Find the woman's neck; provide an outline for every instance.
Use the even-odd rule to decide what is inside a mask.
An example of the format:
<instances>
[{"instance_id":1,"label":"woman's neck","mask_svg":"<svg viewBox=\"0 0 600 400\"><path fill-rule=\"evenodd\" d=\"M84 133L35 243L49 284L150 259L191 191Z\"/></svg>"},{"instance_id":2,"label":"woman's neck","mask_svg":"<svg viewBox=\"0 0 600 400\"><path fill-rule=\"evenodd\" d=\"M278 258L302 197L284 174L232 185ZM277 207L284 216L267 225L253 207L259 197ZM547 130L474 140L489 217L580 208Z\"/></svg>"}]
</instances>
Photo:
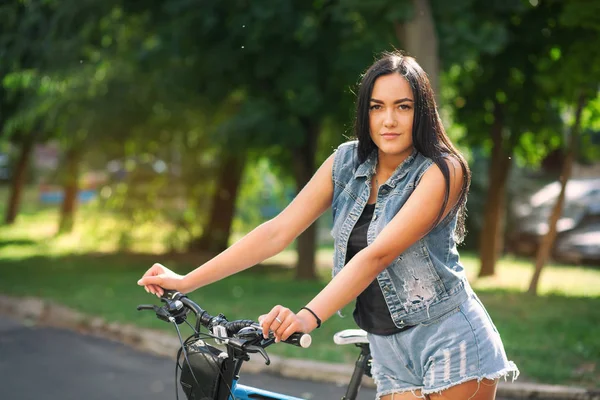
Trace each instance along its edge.
<instances>
[{"instance_id":1,"label":"woman's neck","mask_svg":"<svg viewBox=\"0 0 600 400\"><path fill-rule=\"evenodd\" d=\"M397 167L409 157L412 154L413 148L413 147L404 152L400 154L396 154L392 155L389 154L385 154L378 150L378 157L376 169L377 175L386 180L393 174Z\"/></svg>"}]
</instances>

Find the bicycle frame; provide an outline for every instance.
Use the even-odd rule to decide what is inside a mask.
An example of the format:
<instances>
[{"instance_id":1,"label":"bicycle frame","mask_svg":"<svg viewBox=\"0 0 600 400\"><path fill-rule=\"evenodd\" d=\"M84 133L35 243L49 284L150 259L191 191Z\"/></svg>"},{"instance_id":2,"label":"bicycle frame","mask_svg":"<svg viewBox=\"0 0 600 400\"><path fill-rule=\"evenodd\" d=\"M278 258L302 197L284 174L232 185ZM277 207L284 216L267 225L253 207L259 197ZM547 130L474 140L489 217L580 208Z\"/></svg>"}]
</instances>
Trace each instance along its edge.
<instances>
[{"instance_id":1,"label":"bicycle frame","mask_svg":"<svg viewBox=\"0 0 600 400\"><path fill-rule=\"evenodd\" d=\"M231 394L228 398L228 400L255 400L259 399L264 400L305 400L300 398L287 395L241 384L238 383L239 375L243 362L248 360L238 359L234 376L234 378L231 384ZM233 352L229 354L233 357Z\"/></svg>"},{"instance_id":2,"label":"bicycle frame","mask_svg":"<svg viewBox=\"0 0 600 400\"><path fill-rule=\"evenodd\" d=\"M355 367L349 383L347 389L346 393L342 400L355 400L358 394L361 384L363 376L366 374L370 377L370 367L369 365L371 358L370 348L368 344L363 343L355 345L360 349L360 353L358 358L355 364Z\"/></svg>"},{"instance_id":3,"label":"bicycle frame","mask_svg":"<svg viewBox=\"0 0 600 400\"><path fill-rule=\"evenodd\" d=\"M261 389L239 384L237 384L237 381L234 381L232 391L233 391L234 399L230 397L229 400L253 400L259 399L270 400L303 400L303 399L273 392Z\"/></svg>"},{"instance_id":4,"label":"bicycle frame","mask_svg":"<svg viewBox=\"0 0 600 400\"><path fill-rule=\"evenodd\" d=\"M370 358L370 352L369 345L364 343L359 343L355 345L360 349L360 353L356 362L353 373L347 387L345 395L340 400L355 400L358 394L363 376L366 374L370 376L370 369L369 364ZM239 384L235 379L232 384L232 388L233 398L229 397L229 400L256 400L257 398L263 400L303 400L303 399L278 393L272 392L262 389Z\"/></svg>"}]
</instances>

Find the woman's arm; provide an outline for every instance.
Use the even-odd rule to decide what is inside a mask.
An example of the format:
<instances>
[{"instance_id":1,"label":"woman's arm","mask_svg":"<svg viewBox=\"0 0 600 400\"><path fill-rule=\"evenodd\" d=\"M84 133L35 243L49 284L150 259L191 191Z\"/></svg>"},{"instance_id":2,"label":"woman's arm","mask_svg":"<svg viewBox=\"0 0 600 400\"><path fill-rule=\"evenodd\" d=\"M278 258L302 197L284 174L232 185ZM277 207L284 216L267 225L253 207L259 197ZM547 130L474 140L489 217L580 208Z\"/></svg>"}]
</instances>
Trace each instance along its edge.
<instances>
[{"instance_id":1,"label":"woman's arm","mask_svg":"<svg viewBox=\"0 0 600 400\"><path fill-rule=\"evenodd\" d=\"M201 266L190 272L177 283L178 290L187 293L257 264L285 249L291 242L307 228L330 206L333 195L332 171L334 155L331 155L321 166L307 184L290 204L276 217L260 225L227 249ZM146 286L155 285L151 287L161 296L162 292L161 288L170 288L171 281L160 280L161 270L165 268L161 266L156 270L160 273L153 277L150 269L138 284Z\"/></svg>"},{"instance_id":2,"label":"woman's arm","mask_svg":"<svg viewBox=\"0 0 600 400\"><path fill-rule=\"evenodd\" d=\"M440 169L435 164L426 171L414 192L396 215L377 237L374 242L355 255L351 260L335 277L307 306L312 310L324 321L357 297L392 261L413 244L429 232L438 215L443 203L445 192L445 181ZM277 329L276 333L283 341L292 333L298 331L308 332L316 327L316 320L307 310L300 310L297 315L299 322L289 310L277 305L270 313L261 317L263 329ZM461 165L457 162L449 160L450 178L450 197L443 216L448 213L459 197L463 181ZM285 318L287 323L281 324L282 331L270 325L277 315L280 319Z\"/></svg>"}]
</instances>

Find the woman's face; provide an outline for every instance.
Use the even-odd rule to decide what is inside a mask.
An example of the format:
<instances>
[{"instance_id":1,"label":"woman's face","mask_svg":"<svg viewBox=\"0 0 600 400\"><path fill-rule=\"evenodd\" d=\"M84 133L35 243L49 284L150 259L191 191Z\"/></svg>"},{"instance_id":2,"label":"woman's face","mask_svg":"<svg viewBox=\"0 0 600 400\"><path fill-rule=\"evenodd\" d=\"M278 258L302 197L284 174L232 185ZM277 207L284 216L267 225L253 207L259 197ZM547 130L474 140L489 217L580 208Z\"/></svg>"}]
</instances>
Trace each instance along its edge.
<instances>
[{"instance_id":1,"label":"woman's face","mask_svg":"<svg viewBox=\"0 0 600 400\"><path fill-rule=\"evenodd\" d=\"M376 79L371 96L369 110L370 136L378 148L380 155L398 156L403 159L411 154L413 146L412 134L414 110L414 97L408 81L398 73L386 74Z\"/></svg>"}]
</instances>

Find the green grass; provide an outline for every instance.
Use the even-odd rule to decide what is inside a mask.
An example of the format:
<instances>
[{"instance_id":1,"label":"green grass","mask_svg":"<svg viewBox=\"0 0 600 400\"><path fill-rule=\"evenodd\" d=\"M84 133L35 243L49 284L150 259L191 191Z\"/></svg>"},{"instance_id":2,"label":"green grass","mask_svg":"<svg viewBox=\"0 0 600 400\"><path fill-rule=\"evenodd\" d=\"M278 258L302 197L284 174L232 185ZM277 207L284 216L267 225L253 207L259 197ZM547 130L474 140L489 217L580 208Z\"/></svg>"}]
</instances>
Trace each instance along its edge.
<instances>
[{"instance_id":1,"label":"green grass","mask_svg":"<svg viewBox=\"0 0 600 400\"><path fill-rule=\"evenodd\" d=\"M14 226L0 226L0 292L17 296L35 296L56 301L89 314L102 316L108 320L133 323L140 326L171 330L170 326L161 322L151 315L135 311L136 304L157 301L136 285L136 281L151 264L158 261L183 273L202 263L203 257L199 255L173 255L159 254L163 249L157 242L163 231L158 224L138 226L130 234L136 244L135 249L146 254L114 253L119 247L119 222L110 216L100 215L91 207L83 207L79 213L75 233L56 237L55 231L58 218L56 208L27 207ZM600 342L598 332L600 320L600 268L588 268L550 263L542 273L538 297L525 294L533 269L531 261L509 257L502 258L497 267L497 276L476 280L478 261L474 254L464 254L462 259L472 283L486 306L501 334L509 357L517 363L525 380L553 384L573 384L598 388L600 384ZM321 249L318 254L320 280L316 282L295 281L290 267L295 259L293 251L286 251L262 265L194 292L191 297L212 313L223 313L229 318L256 318L277 303L296 309L307 303L329 280L332 250ZM313 346L305 350L289 346L272 346L269 353L292 357L349 363L358 355L352 346L340 347L333 344L331 337L338 330L354 327L350 306L344 310L345 318L335 316L313 333ZM0 212L3 205L0 195Z\"/></svg>"},{"instance_id":2,"label":"green grass","mask_svg":"<svg viewBox=\"0 0 600 400\"><path fill-rule=\"evenodd\" d=\"M525 379L549 383L568 383L591 386L598 385L597 365L600 358L600 343L597 332L600 315L600 298L554 294L536 297L506 289L480 289L478 292L500 331L510 358L517 362ZM35 296L53 300L90 314L102 316L111 321L129 322L142 326L163 329L173 329L152 316L135 311L135 305L156 301L134 283L154 261L159 260L179 271L189 270L190 262L179 257L132 255L98 255L38 256L13 259L0 258L0 292L17 296ZM229 318L256 318L276 304L281 303L295 310L308 302L326 282L294 282L292 270L271 265L259 267L239 274L194 292L192 298L212 313L222 312ZM330 338L337 330L354 327L350 309L346 308L346 318L334 317L313 333L313 345L308 351L286 346L273 346L270 352L285 356L351 363L357 355L354 347L336 347Z\"/></svg>"}]
</instances>

